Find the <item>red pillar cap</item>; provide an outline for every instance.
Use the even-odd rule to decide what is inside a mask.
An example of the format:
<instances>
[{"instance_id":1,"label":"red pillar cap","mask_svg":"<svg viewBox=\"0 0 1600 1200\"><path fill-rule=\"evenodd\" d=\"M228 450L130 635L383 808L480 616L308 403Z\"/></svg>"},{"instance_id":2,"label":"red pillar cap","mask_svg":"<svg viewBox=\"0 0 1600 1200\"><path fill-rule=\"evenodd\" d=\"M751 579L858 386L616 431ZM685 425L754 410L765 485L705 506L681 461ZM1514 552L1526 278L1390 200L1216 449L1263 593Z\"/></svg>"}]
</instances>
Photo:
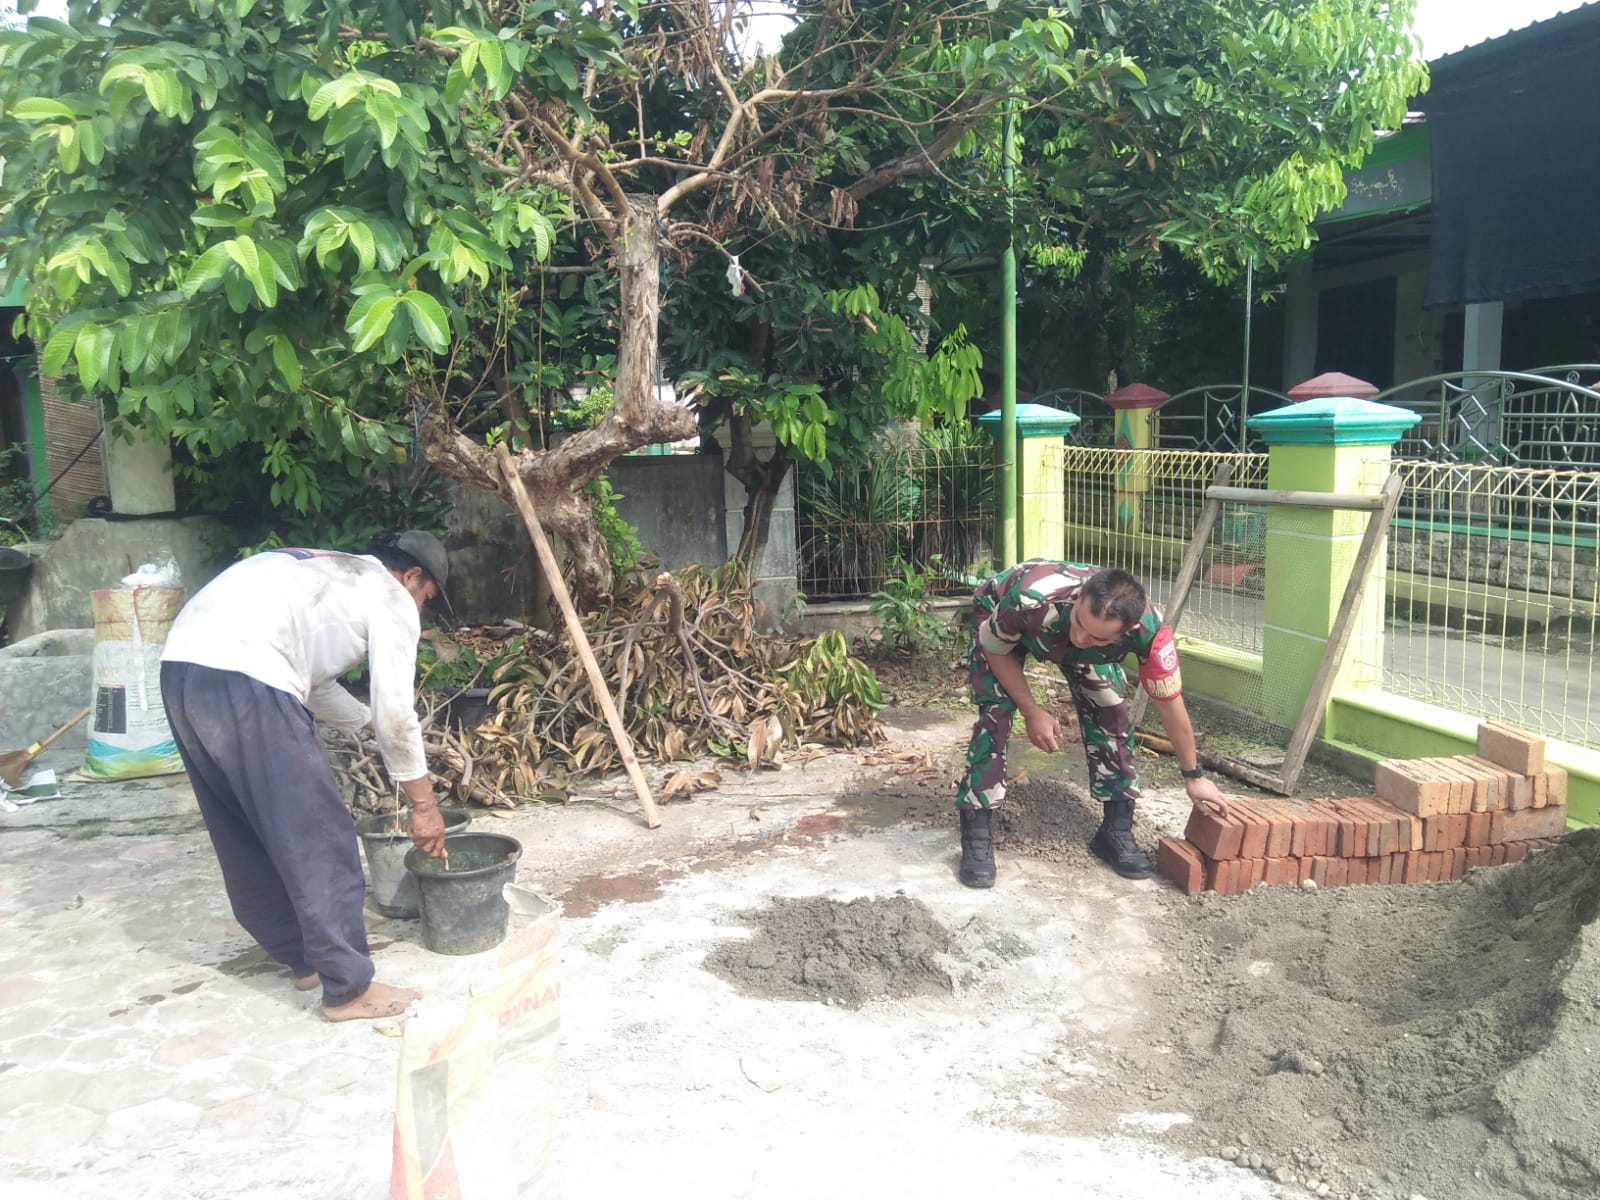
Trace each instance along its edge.
<instances>
[{"instance_id":1,"label":"red pillar cap","mask_svg":"<svg viewBox=\"0 0 1600 1200\"><path fill-rule=\"evenodd\" d=\"M1326 398L1344 398L1369 399L1378 394L1380 389L1368 382L1340 372L1327 372L1302 382L1289 390L1286 395L1297 401Z\"/></svg>"},{"instance_id":2,"label":"red pillar cap","mask_svg":"<svg viewBox=\"0 0 1600 1200\"><path fill-rule=\"evenodd\" d=\"M1105 404L1114 409L1134 409L1155 408L1170 398L1168 393L1139 382L1133 382L1115 390L1105 397Z\"/></svg>"}]
</instances>

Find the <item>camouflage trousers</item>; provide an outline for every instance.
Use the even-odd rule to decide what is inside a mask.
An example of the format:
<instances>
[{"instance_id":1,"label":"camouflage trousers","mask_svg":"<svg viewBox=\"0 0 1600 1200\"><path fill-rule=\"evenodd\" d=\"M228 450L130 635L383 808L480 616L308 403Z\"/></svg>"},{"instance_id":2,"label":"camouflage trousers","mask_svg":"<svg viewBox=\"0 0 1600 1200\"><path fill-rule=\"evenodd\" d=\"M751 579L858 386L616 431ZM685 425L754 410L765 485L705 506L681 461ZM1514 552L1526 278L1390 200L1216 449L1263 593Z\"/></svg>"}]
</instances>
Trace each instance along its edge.
<instances>
[{"instance_id":1,"label":"camouflage trousers","mask_svg":"<svg viewBox=\"0 0 1600 1200\"><path fill-rule=\"evenodd\" d=\"M1070 663L1062 667L1077 711L1089 773L1091 795L1098 801L1139 798L1129 707L1123 694L1127 683L1119 664ZM990 808L997 806L1005 796L1006 749L1017 708L986 665L977 643L975 622L970 661L969 688L979 711L967 753L965 775L958 781L957 807Z\"/></svg>"}]
</instances>

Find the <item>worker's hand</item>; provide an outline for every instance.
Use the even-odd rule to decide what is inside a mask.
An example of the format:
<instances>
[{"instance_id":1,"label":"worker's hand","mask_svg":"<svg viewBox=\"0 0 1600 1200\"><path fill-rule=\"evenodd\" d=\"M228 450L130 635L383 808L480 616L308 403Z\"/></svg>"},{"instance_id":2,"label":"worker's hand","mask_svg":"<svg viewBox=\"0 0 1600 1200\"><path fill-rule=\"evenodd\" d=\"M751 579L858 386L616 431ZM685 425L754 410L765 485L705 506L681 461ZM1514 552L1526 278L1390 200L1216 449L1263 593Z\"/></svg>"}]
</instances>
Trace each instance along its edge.
<instances>
[{"instance_id":1,"label":"worker's hand","mask_svg":"<svg viewBox=\"0 0 1600 1200\"><path fill-rule=\"evenodd\" d=\"M1194 806L1220 817L1227 816L1229 809L1229 804L1215 783L1207 777L1185 780L1185 791Z\"/></svg>"},{"instance_id":2,"label":"worker's hand","mask_svg":"<svg viewBox=\"0 0 1600 1200\"><path fill-rule=\"evenodd\" d=\"M1047 752L1054 752L1059 749L1061 737L1060 723L1054 715L1042 707L1036 706L1024 714L1026 731L1029 741L1036 747Z\"/></svg>"},{"instance_id":3,"label":"worker's hand","mask_svg":"<svg viewBox=\"0 0 1600 1200\"><path fill-rule=\"evenodd\" d=\"M420 806L413 803L410 814L409 835L415 846L431 857L440 858L445 854L445 825L437 806L432 803Z\"/></svg>"}]
</instances>

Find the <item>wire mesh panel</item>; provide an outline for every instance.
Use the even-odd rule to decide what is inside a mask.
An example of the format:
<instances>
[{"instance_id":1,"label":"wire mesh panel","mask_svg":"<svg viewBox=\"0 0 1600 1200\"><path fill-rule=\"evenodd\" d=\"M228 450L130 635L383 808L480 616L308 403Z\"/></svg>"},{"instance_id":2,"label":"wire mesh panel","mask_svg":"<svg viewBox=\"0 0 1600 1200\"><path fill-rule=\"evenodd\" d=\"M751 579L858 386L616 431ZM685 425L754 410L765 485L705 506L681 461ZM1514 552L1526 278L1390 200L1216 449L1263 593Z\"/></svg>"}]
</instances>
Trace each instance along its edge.
<instances>
[{"instance_id":1,"label":"wire mesh panel","mask_svg":"<svg viewBox=\"0 0 1600 1200\"><path fill-rule=\"evenodd\" d=\"M1063 550L1067 560L1126 569L1140 579L1158 604L1166 604L1210 485L1224 462L1230 466L1232 486L1255 488L1265 487L1267 456L1263 454L1227 454L1180 450L1126 450L1064 446L1065 487ZM1186 603L1183 620L1184 634L1246 651L1260 652L1265 561L1265 509L1258 505L1224 504L1203 563Z\"/></svg>"},{"instance_id":2,"label":"wire mesh panel","mask_svg":"<svg viewBox=\"0 0 1600 1200\"><path fill-rule=\"evenodd\" d=\"M1600 542L1600 473L1407 461L1395 464L1407 484L1389 546L1389 616L1382 684L1387 690L1481 717L1504 720L1552 736L1600 749L1600 702L1596 696L1593 655L1597 631L1597 546Z\"/></svg>"},{"instance_id":3,"label":"wire mesh panel","mask_svg":"<svg viewBox=\"0 0 1600 1200\"><path fill-rule=\"evenodd\" d=\"M800 589L811 600L863 598L879 590L902 562L929 576L934 592L952 595L970 593L974 579L992 572L990 545L994 528L996 472L993 444L986 434L954 426L891 440L877 449L869 463L838 468L830 476L810 467L797 473L796 510Z\"/></svg>"}]
</instances>

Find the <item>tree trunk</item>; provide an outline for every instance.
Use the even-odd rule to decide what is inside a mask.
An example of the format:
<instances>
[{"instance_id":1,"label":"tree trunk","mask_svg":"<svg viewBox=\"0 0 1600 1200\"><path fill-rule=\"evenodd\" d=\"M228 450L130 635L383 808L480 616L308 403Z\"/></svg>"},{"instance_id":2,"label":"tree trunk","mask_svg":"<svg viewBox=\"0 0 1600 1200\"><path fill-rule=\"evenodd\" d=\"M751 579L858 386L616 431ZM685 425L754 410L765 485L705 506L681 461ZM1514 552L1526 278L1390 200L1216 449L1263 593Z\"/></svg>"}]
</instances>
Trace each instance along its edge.
<instances>
[{"instance_id":1,"label":"tree trunk","mask_svg":"<svg viewBox=\"0 0 1600 1200\"><path fill-rule=\"evenodd\" d=\"M616 248L621 282L618 357L614 407L595 427L578 432L550 450L525 449L514 455L520 476L547 530L562 540L571 557L571 591L585 603L592 603L610 592L612 574L607 546L596 525L590 505L578 492L620 455L645 445L694 437L699 429L690 408L661 401L654 386L659 312L659 249L654 204L635 199ZM514 503L487 447L458 431L442 409L425 409L420 424L420 446L429 464L470 487L495 494L510 507Z\"/></svg>"},{"instance_id":2,"label":"tree trunk","mask_svg":"<svg viewBox=\"0 0 1600 1200\"><path fill-rule=\"evenodd\" d=\"M735 556L747 569L753 568L766 546L770 533L770 521L777 497L793 463L783 445L775 446L771 458L763 463L753 450L753 426L748 414L738 413L730 418L731 448L725 469L743 484L747 495L743 530Z\"/></svg>"}]
</instances>

